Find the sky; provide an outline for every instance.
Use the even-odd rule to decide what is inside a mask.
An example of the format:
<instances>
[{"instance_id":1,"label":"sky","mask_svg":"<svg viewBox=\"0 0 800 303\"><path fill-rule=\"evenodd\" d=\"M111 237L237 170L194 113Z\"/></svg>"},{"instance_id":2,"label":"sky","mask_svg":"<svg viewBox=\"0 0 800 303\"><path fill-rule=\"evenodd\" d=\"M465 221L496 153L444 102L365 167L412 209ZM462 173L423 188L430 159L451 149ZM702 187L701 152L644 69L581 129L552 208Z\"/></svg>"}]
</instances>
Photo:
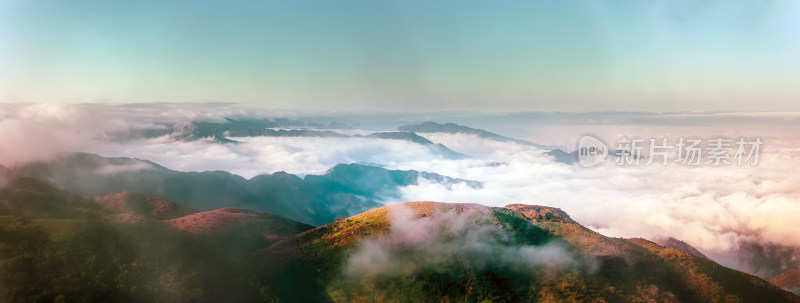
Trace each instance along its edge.
<instances>
[{"instance_id":1,"label":"sky","mask_svg":"<svg viewBox=\"0 0 800 303\"><path fill-rule=\"evenodd\" d=\"M469 1L321 0L275 1L190 1L0 0L0 102L92 103L173 102L207 101L249 103L275 109L356 110L590 111L672 111L695 110L732 111L800 111L800 11L800 2L792 0Z\"/></svg>"}]
</instances>

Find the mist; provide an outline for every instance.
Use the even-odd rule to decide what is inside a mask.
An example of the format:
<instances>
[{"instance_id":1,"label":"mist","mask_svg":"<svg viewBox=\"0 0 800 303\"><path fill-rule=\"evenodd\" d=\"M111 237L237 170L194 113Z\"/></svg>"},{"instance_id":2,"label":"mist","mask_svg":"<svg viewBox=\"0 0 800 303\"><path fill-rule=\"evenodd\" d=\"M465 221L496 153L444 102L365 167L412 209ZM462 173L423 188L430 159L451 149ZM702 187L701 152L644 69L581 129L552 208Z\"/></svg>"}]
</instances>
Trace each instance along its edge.
<instances>
[{"instance_id":1,"label":"mist","mask_svg":"<svg viewBox=\"0 0 800 303\"><path fill-rule=\"evenodd\" d=\"M794 170L800 166L800 138L795 131L799 116L789 113L535 113L495 114L444 112L304 112L254 108L250 106L219 103L183 104L90 105L17 104L0 106L0 132L6 143L0 146L0 163L11 168L32 161L44 161L56 155L71 152L89 152L108 157L130 157L148 160L177 171L200 171L223 170L248 178L258 175L284 171L295 175L321 174L339 163L362 163L393 169L428 171L452 177L483 182L479 189L462 183L444 186L421 178L416 185L400 188L400 198L383 201L388 204L407 201L428 200L501 206L513 203L537 204L561 208L582 224L607 236L656 238L671 237L685 241L721 264L764 276L795 265L800 238L795 229L796 218L800 215L800 179ZM660 166L618 167L610 163L590 169L555 162L543 149L512 143L497 142L463 134L419 133L423 137L471 157L464 159L448 159L426 147L409 141L371 138L263 137L231 137L236 143L222 143L211 139L181 140L171 134L192 121L224 122L225 118L261 119L278 117L336 125L335 132L358 134L394 130L397 126L425 121L454 122L570 151L580 136L589 133L612 143L622 136L650 138L709 137L717 136L759 138L764 141L758 166L686 167L676 165ZM769 260L755 262L756 250L783 246L790 254L764 254ZM121 135L151 129L163 131L164 135L148 138ZM115 174L144 167L105 167L100 173Z\"/></svg>"},{"instance_id":2,"label":"mist","mask_svg":"<svg viewBox=\"0 0 800 303\"><path fill-rule=\"evenodd\" d=\"M548 270L562 270L582 264L558 242L548 242L537 245L518 243L514 236L503 230L497 223L491 221L491 210L484 207L467 208L461 213L453 209L436 211L429 216L419 217L415 211L402 205L398 205L390 208L390 230L385 234L362 241L351 255L345 266L345 275L353 277L398 276L411 276L423 270L447 270L453 262L459 262L463 266L480 270L490 266L508 268L523 272L527 272L540 268Z\"/></svg>"}]
</instances>

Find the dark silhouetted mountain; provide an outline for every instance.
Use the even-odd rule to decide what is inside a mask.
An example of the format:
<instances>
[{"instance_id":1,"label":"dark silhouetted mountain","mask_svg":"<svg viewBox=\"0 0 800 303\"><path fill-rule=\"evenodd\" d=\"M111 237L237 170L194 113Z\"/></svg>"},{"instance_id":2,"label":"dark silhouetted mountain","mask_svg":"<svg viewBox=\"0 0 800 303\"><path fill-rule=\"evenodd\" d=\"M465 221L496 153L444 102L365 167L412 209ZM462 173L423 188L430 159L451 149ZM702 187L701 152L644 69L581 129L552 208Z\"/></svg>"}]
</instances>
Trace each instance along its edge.
<instances>
[{"instance_id":1,"label":"dark silhouetted mountain","mask_svg":"<svg viewBox=\"0 0 800 303\"><path fill-rule=\"evenodd\" d=\"M273 119L249 120L237 120L226 118L227 121L223 123L194 121L187 127L175 127L176 137L177 139L189 141L207 138L212 138L221 143L237 142L227 138L232 137L280 136L296 136L333 137L344 135L329 131L297 130L278 130L274 129L284 126L298 127L302 126L306 127L319 125L281 118Z\"/></svg>"},{"instance_id":2,"label":"dark silhouetted mountain","mask_svg":"<svg viewBox=\"0 0 800 303\"><path fill-rule=\"evenodd\" d=\"M692 246L685 242L671 237L666 237L668 238L664 238L656 239L654 242L666 248L677 249L688 253L698 257L707 259L709 258Z\"/></svg>"},{"instance_id":3,"label":"dark silhouetted mountain","mask_svg":"<svg viewBox=\"0 0 800 303\"><path fill-rule=\"evenodd\" d=\"M465 183L472 187L481 186L479 182L455 179L435 174L412 171L393 170L356 164L337 165L324 175L309 175L303 178L282 172L257 176L249 180L224 171L188 172L174 171L148 161L128 158L107 158L92 154L77 153L61 156L47 162L32 163L15 169L19 174L40 179L85 197L91 197L128 191L162 197L201 211L230 206L265 211L317 226L373 208L382 206L384 201L400 198L399 187L417 184L418 177L448 185L456 183Z\"/></svg>"}]
</instances>

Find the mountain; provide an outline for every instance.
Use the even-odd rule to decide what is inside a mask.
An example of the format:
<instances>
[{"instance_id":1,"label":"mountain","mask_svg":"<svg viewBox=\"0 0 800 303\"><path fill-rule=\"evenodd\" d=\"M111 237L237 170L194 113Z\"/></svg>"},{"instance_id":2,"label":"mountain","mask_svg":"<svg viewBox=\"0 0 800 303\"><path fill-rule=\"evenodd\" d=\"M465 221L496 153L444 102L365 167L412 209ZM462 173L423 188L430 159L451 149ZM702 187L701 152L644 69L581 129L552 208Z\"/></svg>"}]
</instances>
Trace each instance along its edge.
<instances>
[{"instance_id":1,"label":"mountain","mask_svg":"<svg viewBox=\"0 0 800 303\"><path fill-rule=\"evenodd\" d=\"M666 248L644 239L622 239L605 237L578 224L562 211L554 208L515 204L500 208L469 204L452 204L428 202L410 202L376 209L298 234L297 241L282 242L262 251L265 260L292 253L298 254L297 261L319 270L315 278L322 296L334 302L375 301L482 302L487 301L520 302L724 302L800 302L800 298L757 277L721 266L709 260L678 250Z\"/></svg>"},{"instance_id":2,"label":"mountain","mask_svg":"<svg viewBox=\"0 0 800 303\"><path fill-rule=\"evenodd\" d=\"M656 239L654 242L666 248L670 248L680 250L701 258L710 259L698 250L685 242L671 237L666 237L668 238L664 238Z\"/></svg>"},{"instance_id":3,"label":"mountain","mask_svg":"<svg viewBox=\"0 0 800 303\"><path fill-rule=\"evenodd\" d=\"M791 269L778 275L768 279L768 281L778 286L794 293L800 295L800 270L796 269Z\"/></svg>"},{"instance_id":4,"label":"mountain","mask_svg":"<svg viewBox=\"0 0 800 303\"><path fill-rule=\"evenodd\" d=\"M30 217L32 216L54 218L83 218L95 216L99 207L88 199L75 196L68 192L57 189L44 182L35 179L23 177L15 177L8 181L4 187L0 188L0 216L7 215L15 215L19 217Z\"/></svg>"},{"instance_id":5,"label":"mountain","mask_svg":"<svg viewBox=\"0 0 800 303\"><path fill-rule=\"evenodd\" d=\"M228 222L214 221L214 231L198 233L194 229L182 230L192 225L172 223L184 219L191 220L195 214L167 221L149 220L122 222L107 219L110 212L117 211L118 201L130 201L131 198L105 197L97 204L55 189L32 179L21 179L2 190L0 202L0 262L0 302L253 302L287 300L292 296L283 292L284 284L295 285L291 291L302 291L305 284L291 276L303 266L273 260L268 262L254 257L257 250L306 230L311 226L272 215L242 210L243 215ZM23 208L2 208L9 203L13 205L29 205ZM24 194L9 195L9 187ZM224 208L217 213L235 212Z\"/></svg>"},{"instance_id":6,"label":"mountain","mask_svg":"<svg viewBox=\"0 0 800 303\"><path fill-rule=\"evenodd\" d=\"M115 214L119 217L126 217L141 220L145 219L158 220L173 219L197 212L190 208L175 203L163 198L156 196L133 193L128 191L95 197L92 199L106 210Z\"/></svg>"},{"instance_id":7,"label":"mountain","mask_svg":"<svg viewBox=\"0 0 800 303\"><path fill-rule=\"evenodd\" d=\"M447 159L461 159L469 157L454 151L441 144L436 144L412 132L377 132L367 135L348 135L328 130L319 130L303 128L299 129L279 129L279 127L293 126L298 127L307 127L311 126L322 127L322 125L284 119L262 120L237 120L226 118L227 122L223 123L203 122L194 121L187 126L174 126L173 137L180 140L190 141L209 138L218 143L236 143L235 137L309 137L332 138L342 138L361 137L407 141L427 146L434 152L440 154ZM152 134L157 137L165 134L157 131Z\"/></svg>"},{"instance_id":8,"label":"mountain","mask_svg":"<svg viewBox=\"0 0 800 303\"><path fill-rule=\"evenodd\" d=\"M213 237L227 243L236 242L243 246L249 246L256 249L271 245L280 241L284 241L302 232L314 228L312 226L271 214L239 208L228 207L220 209L192 214L177 218L171 219L166 222L171 228L203 236L207 238Z\"/></svg>"},{"instance_id":9,"label":"mountain","mask_svg":"<svg viewBox=\"0 0 800 303\"><path fill-rule=\"evenodd\" d=\"M461 134L471 134L486 139L501 142L511 142L523 145L536 147L542 149L551 149L544 154L553 157L556 162L571 165L578 162L577 152L567 152L561 149L553 148L528 141L504 136L484 130L451 123L442 124L430 121L417 124L401 126L397 130L420 133L438 133Z\"/></svg>"},{"instance_id":10,"label":"mountain","mask_svg":"<svg viewBox=\"0 0 800 303\"><path fill-rule=\"evenodd\" d=\"M373 133L365 136L365 137L372 138L388 139L397 140L403 140L416 143L424 145L430 145L434 143L427 139L412 132L376 132L378 133Z\"/></svg>"},{"instance_id":11,"label":"mountain","mask_svg":"<svg viewBox=\"0 0 800 303\"><path fill-rule=\"evenodd\" d=\"M523 145L534 146L540 148L544 148L544 146L520 139L512 138L504 136L491 132L485 130L472 128L465 126L452 123L441 124L429 121L418 124L400 126L397 130L420 133L439 133L462 134L471 134L486 139L502 142L511 142Z\"/></svg>"},{"instance_id":12,"label":"mountain","mask_svg":"<svg viewBox=\"0 0 800 303\"><path fill-rule=\"evenodd\" d=\"M441 144L436 144L427 139L412 132L377 132L366 135L353 135L351 136L331 131L325 131L302 129L265 129L259 136L284 137L303 137L344 138L361 138L359 137L382 139L407 141L429 147L433 152L439 154L448 159L459 159L468 158L468 156L454 151Z\"/></svg>"},{"instance_id":13,"label":"mountain","mask_svg":"<svg viewBox=\"0 0 800 303\"><path fill-rule=\"evenodd\" d=\"M570 165L578 162L579 161L577 152L566 152L560 149L554 149L544 153L554 158L556 162L562 163Z\"/></svg>"},{"instance_id":14,"label":"mountain","mask_svg":"<svg viewBox=\"0 0 800 303\"><path fill-rule=\"evenodd\" d=\"M303 129L265 129L259 136L282 137L336 137L340 138L345 137L350 137L347 135L331 131L323 131Z\"/></svg>"},{"instance_id":15,"label":"mountain","mask_svg":"<svg viewBox=\"0 0 800 303\"><path fill-rule=\"evenodd\" d=\"M6 183L15 177L15 173L10 169L2 165L0 165L0 187L4 186Z\"/></svg>"},{"instance_id":16,"label":"mountain","mask_svg":"<svg viewBox=\"0 0 800 303\"><path fill-rule=\"evenodd\" d=\"M0 166L0 177L8 178L13 176L14 175L13 171L5 166L1 165Z\"/></svg>"},{"instance_id":17,"label":"mountain","mask_svg":"<svg viewBox=\"0 0 800 303\"><path fill-rule=\"evenodd\" d=\"M0 192L1 200L23 206L34 200L36 208L5 209L0 220L0 302L62 301L67 302L279 302L425 301L434 302L564 302L568 301L619 302L800 302L800 298L762 279L721 266L709 260L640 239L609 238L583 227L558 208L517 204L500 207L453 203L411 202L377 208L317 228L272 214L230 207L159 220L153 214L153 209L186 209L158 197L125 192L89 200L81 198L30 178L18 178ZM103 214L131 211L154 216L147 220L124 222L109 220ZM370 176L401 183L413 173L397 175L373 169ZM352 179L351 170L370 169L359 166L347 166L332 172ZM54 217L49 208L73 209ZM376 190L366 185L358 191ZM167 211L167 218L181 212ZM296 182L289 174L280 177Z\"/></svg>"},{"instance_id":18,"label":"mountain","mask_svg":"<svg viewBox=\"0 0 800 303\"><path fill-rule=\"evenodd\" d=\"M384 201L400 198L399 187L417 184L419 177L449 186L453 184L462 183L478 188L482 183L452 178L425 172L394 170L356 164L344 164L333 167L325 175L309 175L302 178L283 172L260 175L248 180L240 176L221 171L191 172L174 171L148 161L128 158L107 158L92 154L74 153L55 158L47 162L37 162L14 168L18 174L39 179L84 197L91 197L111 194L127 191L161 197L200 211L212 210L223 207L238 207L264 211L296 220L308 224L318 226L383 205Z\"/></svg>"},{"instance_id":19,"label":"mountain","mask_svg":"<svg viewBox=\"0 0 800 303\"><path fill-rule=\"evenodd\" d=\"M469 158L469 156L454 151L442 144L436 144L427 139L412 132L400 131L402 132L379 132L370 134L364 137L373 138L403 140L412 142L430 147L433 151L442 155L448 159L460 159Z\"/></svg>"}]
</instances>

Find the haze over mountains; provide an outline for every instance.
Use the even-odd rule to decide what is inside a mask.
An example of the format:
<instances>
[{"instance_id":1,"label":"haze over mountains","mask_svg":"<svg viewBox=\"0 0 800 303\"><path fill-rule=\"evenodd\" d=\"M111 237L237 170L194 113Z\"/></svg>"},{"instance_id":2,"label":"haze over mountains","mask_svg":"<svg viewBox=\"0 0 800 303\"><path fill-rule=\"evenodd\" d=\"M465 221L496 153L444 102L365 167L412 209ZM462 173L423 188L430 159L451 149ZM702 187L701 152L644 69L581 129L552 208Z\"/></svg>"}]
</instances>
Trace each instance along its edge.
<instances>
[{"instance_id":1,"label":"haze over mountains","mask_svg":"<svg viewBox=\"0 0 800 303\"><path fill-rule=\"evenodd\" d=\"M305 137L328 138L371 138L407 141L422 145L448 159L463 159L469 156L454 151L441 144L434 143L410 131L403 131L375 132L364 135L359 134L349 135L326 129L340 125L333 123L325 125L318 123L312 123L287 119L237 120L225 117L225 123L218 123L194 121L187 125L174 125L165 129L156 129L142 130L132 133L122 134L119 139L152 138L168 136L181 140L193 141L209 138L218 143L237 143L236 138L245 137Z\"/></svg>"},{"instance_id":2,"label":"haze over mountains","mask_svg":"<svg viewBox=\"0 0 800 303\"><path fill-rule=\"evenodd\" d=\"M36 180L19 176L0 190L0 297L9 302L122 300L132 302L263 301L286 300L302 302L403 301L425 298L437 301L556 301L573 300L688 302L745 301L800 302L800 298L754 276L720 266L715 262L641 239L608 238L583 227L557 208L516 204L503 207L488 207L476 204L412 202L374 209L318 228L266 213L229 207L198 213L162 198L126 192L86 200ZM121 215L140 216L140 220L119 221ZM72 275L76 260L82 275Z\"/></svg>"},{"instance_id":3,"label":"haze over mountains","mask_svg":"<svg viewBox=\"0 0 800 303\"><path fill-rule=\"evenodd\" d=\"M800 138L787 130L798 117L781 114L701 113L527 113L501 114L439 113L304 113L256 110L228 104L35 105L4 106L0 112L0 134L9 144L0 145L0 164L16 169L39 163L54 163L63 156L83 152L111 159L143 159L59 175L36 174L41 179L86 199L127 190L109 183L137 184L143 195L160 196L173 192L166 199L203 213L225 207L271 211L316 226L372 208L405 201L431 200L478 203L496 207L513 203L537 204L560 207L588 229L615 237L676 238L719 264L768 278L799 267L800 243L792 227L798 210L796 189L800 180L792 168L800 164L795 152ZM765 143L758 166L693 169L672 164L667 166L616 167L611 162L591 170L568 164L574 141L588 131L612 145L620 136L667 137L673 141L680 137L761 137ZM350 172L341 175L372 175L360 167L378 167L375 180L404 180L384 171L419 172L415 182L396 181L386 188L363 183L354 177L343 181L327 174L335 168ZM179 138L194 121L241 132L242 136L215 136ZM457 131L416 132L398 131L398 126L417 125L425 121L444 127L452 122ZM439 181L435 178L419 178L425 172L480 183ZM117 223L150 219L125 213L113 216ZM271 122L279 126L261 130L265 135L247 135L265 125L248 126L243 124ZM467 157L448 157L435 146L439 144ZM485 133L557 148L552 150L492 136ZM303 198L300 211L287 206L294 196ZM222 217L247 217L244 212L221 212ZM335 184L335 194L322 194L317 190ZM157 182L147 183L148 170ZM558 160L559 149L567 161ZM103 185L115 190L95 190ZM158 188L157 181L171 185Z\"/></svg>"},{"instance_id":4,"label":"haze over mountains","mask_svg":"<svg viewBox=\"0 0 800 303\"><path fill-rule=\"evenodd\" d=\"M199 210L210 210L227 206L233 206L266 211L318 226L329 223L336 219L359 213L383 205L383 201L399 197L399 187L417 184L418 180L422 179L446 185L461 184L472 187L481 187L481 182L457 179L426 172L391 170L378 167L355 164L343 164L333 167L324 175L308 175L302 178L283 172L261 175L248 179L222 171L192 172L182 172L174 171L148 161L128 158L108 158L86 153L62 155L47 162L38 162L27 164L16 169L17 174L45 180L59 187L87 197L105 195L125 191L161 196Z\"/></svg>"}]
</instances>

